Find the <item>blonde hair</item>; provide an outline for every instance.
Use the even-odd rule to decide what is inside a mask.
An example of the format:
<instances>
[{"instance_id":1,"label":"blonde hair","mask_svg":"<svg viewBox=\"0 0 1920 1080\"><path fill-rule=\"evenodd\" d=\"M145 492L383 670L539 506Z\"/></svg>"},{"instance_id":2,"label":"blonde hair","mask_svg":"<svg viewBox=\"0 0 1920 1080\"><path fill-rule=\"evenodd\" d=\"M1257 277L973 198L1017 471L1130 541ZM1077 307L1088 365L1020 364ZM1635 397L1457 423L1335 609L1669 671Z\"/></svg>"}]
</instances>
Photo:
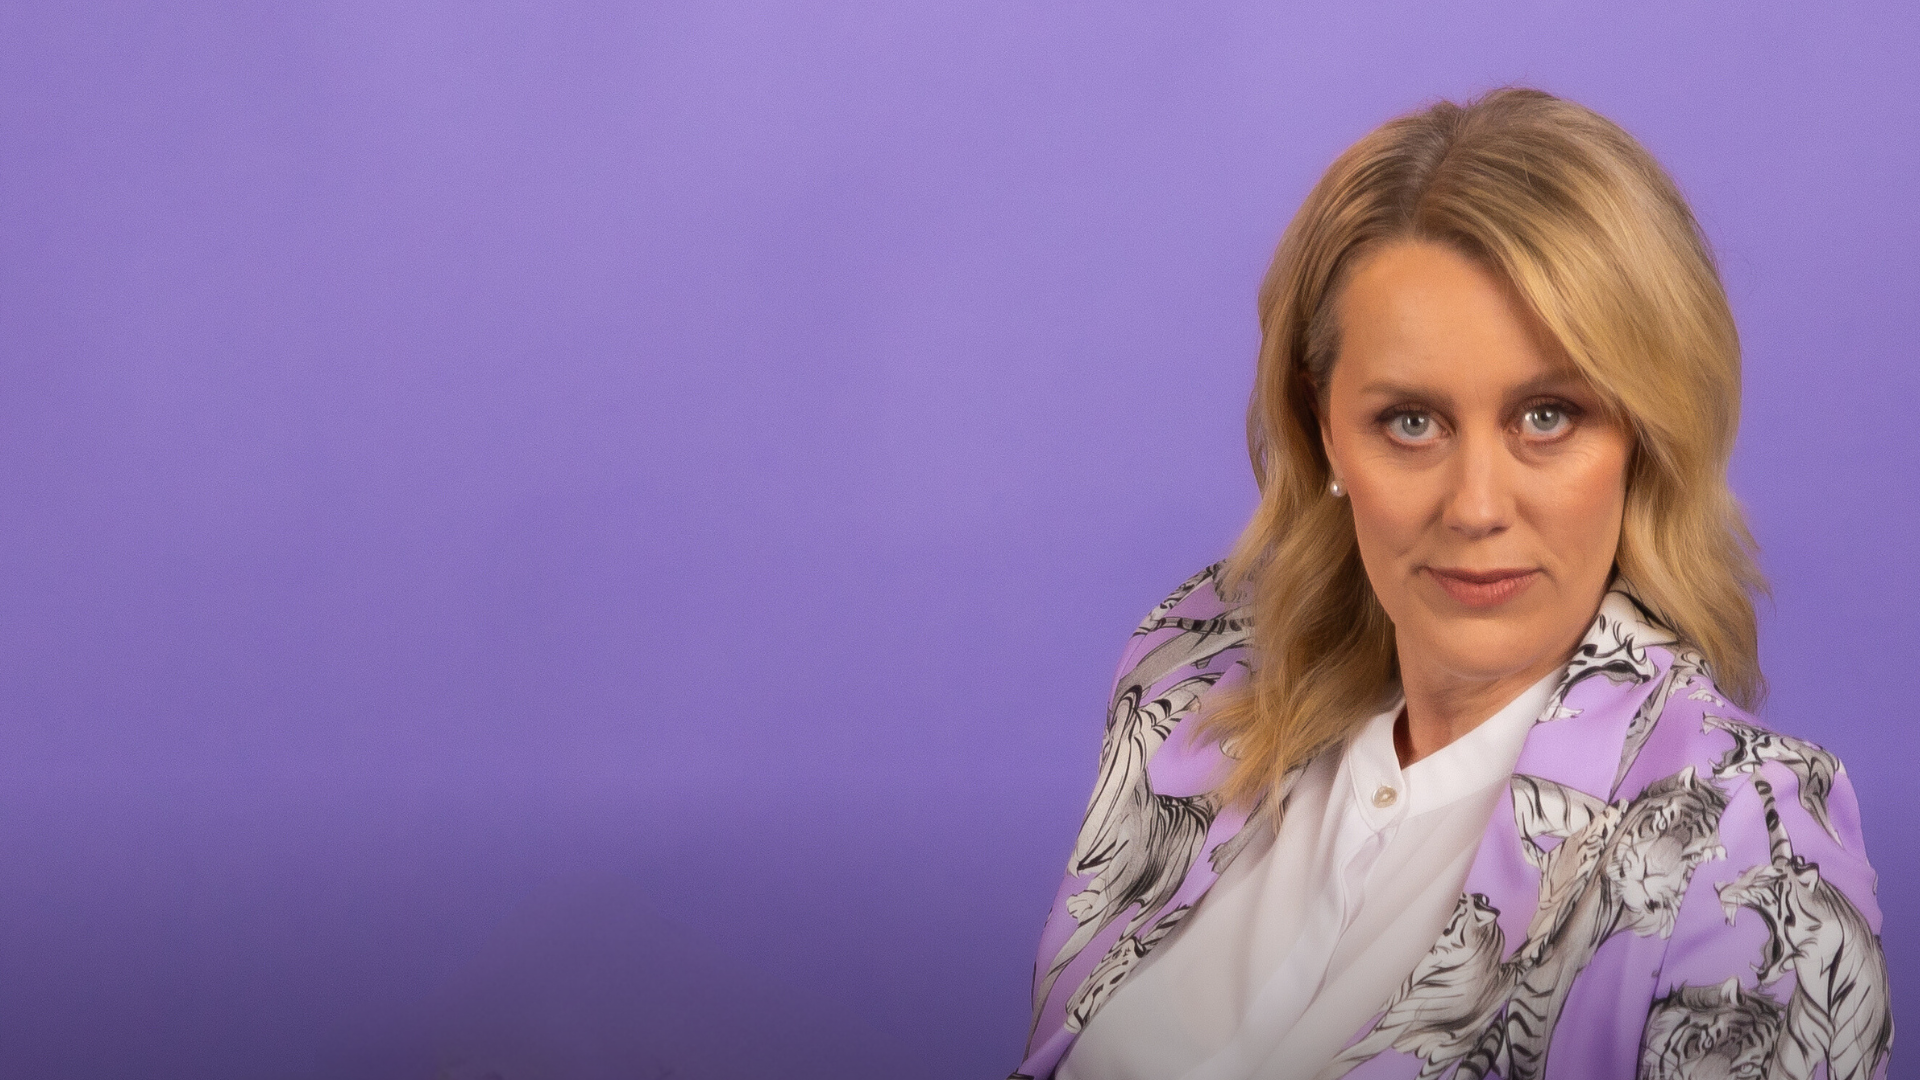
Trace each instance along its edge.
<instances>
[{"instance_id":1,"label":"blonde hair","mask_svg":"<svg viewBox=\"0 0 1920 1080\"><path fill-rule=\"evenodd\" d=\"M1260 491L1260 503L1228 561L1224 584L1252 604L1254 665L1246 688L1213 704L1202 722L1237 761L1222 792L1230 800L1251 800L1276 787L1288 769L1332 744L1379 707L1397 676L1394 630L1363 569L1348 503L1328 496L1329 470L1314 410L1339 350L1335 302L1345 277L1369 251L1407 240L1443 244L1477 260L1510 283L1634 437L1615 580L1706 658L1723 693L1749 707L1763 695L1752 594L1765 589L1751 539L1725 476L1738 421L1740 370L1737 331L1707 243L1681 192L1653 157L1619 126L1580 105L1534 90L1508 88L1463 105L1445 101L1385 123L1342 154L1310 193L1280 242L1258 298L1263 340L1248 417L1249 452Z\"/></svg>"}]
</instances>

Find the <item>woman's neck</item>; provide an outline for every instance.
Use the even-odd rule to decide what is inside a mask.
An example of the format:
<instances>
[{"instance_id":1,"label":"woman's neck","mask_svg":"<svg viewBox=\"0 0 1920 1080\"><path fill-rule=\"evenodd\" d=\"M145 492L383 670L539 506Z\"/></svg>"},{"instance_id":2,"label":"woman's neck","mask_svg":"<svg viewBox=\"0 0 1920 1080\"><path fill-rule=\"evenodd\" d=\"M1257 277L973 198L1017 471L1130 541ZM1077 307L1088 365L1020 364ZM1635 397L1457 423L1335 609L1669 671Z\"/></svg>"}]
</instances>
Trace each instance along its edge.
<instances>
[{"instance_id":1,"label":"woman's neck","mask_svg":"<svg viewBox=\"0 0 1920 1080\"><path fill-rule=\"evenodd\" d=\"M1407 664L1402 655L1402 687L1407 702L1394 728L1394 741L1401 768L1405 768L1447 746L1482 724L1565 661L1547 657L1529 668L1491 678L1473 679Z\"/></svg>"}]
</instances>

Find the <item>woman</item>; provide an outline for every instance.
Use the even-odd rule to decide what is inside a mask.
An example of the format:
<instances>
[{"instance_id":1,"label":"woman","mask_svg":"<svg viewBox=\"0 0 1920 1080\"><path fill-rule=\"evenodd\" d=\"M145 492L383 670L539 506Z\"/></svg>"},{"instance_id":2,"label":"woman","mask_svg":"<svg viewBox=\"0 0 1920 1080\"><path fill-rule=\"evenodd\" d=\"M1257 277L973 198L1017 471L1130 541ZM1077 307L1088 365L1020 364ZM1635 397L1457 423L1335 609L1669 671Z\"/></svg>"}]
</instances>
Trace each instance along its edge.
<instances>
[{"instance_id":1,"label":"woman","mask_svg":"<svg viewBox=\"0 0 1920 1080\"><path fill-rule=\"evenodd\" d=\"M1015 1076L1091 1080L1383 1077L1601 1077L1884 1077L1892 1032L1874 886L1848 778L1831 753L1761 727L1747 711L1762 693L1751 593L1763 586L1725 476L1738 416L1739 350L1728 304L1694 217L1667 175L1627 133L1589 110L1532 90L1500 90L1464 107L1444 103L1383 125L1335 162L1287 230L1260 297L1264 338L1248 430L1261 503L1230 559L1187 580L1142 622L1123 657L1107 720L1097 787L1041 943L1028 1056Z\"/></svg>"}]
</instances>

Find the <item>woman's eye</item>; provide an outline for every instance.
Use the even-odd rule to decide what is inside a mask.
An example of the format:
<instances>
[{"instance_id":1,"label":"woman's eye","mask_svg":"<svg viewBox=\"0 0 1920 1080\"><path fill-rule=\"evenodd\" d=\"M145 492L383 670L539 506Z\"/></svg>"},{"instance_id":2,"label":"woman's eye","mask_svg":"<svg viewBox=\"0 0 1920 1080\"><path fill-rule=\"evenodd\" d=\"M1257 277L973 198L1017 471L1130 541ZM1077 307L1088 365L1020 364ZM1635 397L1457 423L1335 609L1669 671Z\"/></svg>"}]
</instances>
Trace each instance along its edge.
<instances>
[{"instance_id":1,"label":"woman's eye","mask_svg":"<svg viewBox=\"0 0 1920 1080\"><path fill-rule=\"evenodd\" d=\"M1562 433L1571 422L1567 414L1561 407L1552 405L1541 405L1529 409L1523 416L1523 423L1527 434L1549 436Z\"/></svg>"},{"instance_id":2,"label":"woman's eye","mask_svg":"<svg viewBox=\"0 0 1920 1080\"><path fill-rule=\"evenodd\" d=\"M1431 438L1435 430L1434 420L1428 415L1416 413L1402 413L1392 418L1389 422L1391 433L1400 440L1411 442L1422 442Z\"/></svg>"}]
</instances>

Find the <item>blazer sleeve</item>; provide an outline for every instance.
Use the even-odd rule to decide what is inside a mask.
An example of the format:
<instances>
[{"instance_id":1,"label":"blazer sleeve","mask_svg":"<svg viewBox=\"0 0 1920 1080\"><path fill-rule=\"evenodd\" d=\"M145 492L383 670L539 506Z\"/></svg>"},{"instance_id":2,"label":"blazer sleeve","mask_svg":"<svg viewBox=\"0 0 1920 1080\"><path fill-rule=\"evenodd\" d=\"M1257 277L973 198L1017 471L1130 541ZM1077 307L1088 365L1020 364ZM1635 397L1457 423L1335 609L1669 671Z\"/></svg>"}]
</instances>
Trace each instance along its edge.
<instances>
[{"instance_id":1,"label":"blazer sleeve","mask_svg":"<svg viewBox=\"0 0 1920 1080\"><path fill-rule=\"evenodd\" d=\"M1070 1018L1067 1009L1083 985L1111 987L1156 940L1151 932L1131 940L1132 948L1107 956L1123 936L1141 933L1142 926L1128 921L1151 918L1154 926L1165 925L1166 911L1208 842L1215 819L1211 810L1195 814L1184 796L1154 791L1148 769L1170 742L1167 732L1199 699L1195 684L1214 685L1231 666L1229 659L1244 643L1247 628L1217 588L1218 562L1193 575L1160 602L1133 631L1121 653L1104 712L1100 758L1092 794L1042 934L1033 973L1032 1008L1026 1056L1015 1076L1048 1077L1077 1035L1077 1023L1098 1006L1097 994ZM1139 699L1150 687L1171 685L1165 696L1145 704ZM1121 965L1093 982L1095 964ZM1195 765L1181 755L1176 748L1176 762Z\"/></svg>"},{"instance_id":2,"label":"blazer sleeve","mask_svg":"<svg viewBox=\"0 0 1920 1080\"><path fill-rule=\"evenodd\" d=\"M1067 898L1085 886L1085 877L1073 875L1070 858L1068 872L1058 887L1043 930L1043 946L1034 966L1030 1004L1037 1016L1051 983L1046 979L1050 961L1044 942L1049 938L1061 936L1061 930L1073 922L1066 908ZM1120 694L1122 685L1149 647L1145 624L1131 634L1127 640L1111 681L1104 711L1103 738L1104 743L1104 724L1111 724L1114 703ZM1096 780L1090 802L1098 798L1100 769L1096 767Z\"/></svg>"},{"instance_id":3,"label":"blazer sleeve","mask_svg":"<svg viewBox=\"0 0 1920 1080\"><path fill-rule=\"evenodd\" d=\"M1643 1080L1685 1076L1711 1060L1729 1075L1810 1080L1823 1063L1828 1080L1882 1080L1887 1075L1892 1026L1875 875L1867 861L1853 786L1836 758L1811 744L1779 739L1789 752L1754 765L1732 793L1718 827L1725 856L1699 865L1677 914L1643 1031L1638 1076Z\"/></svg>"}]
</instances>

